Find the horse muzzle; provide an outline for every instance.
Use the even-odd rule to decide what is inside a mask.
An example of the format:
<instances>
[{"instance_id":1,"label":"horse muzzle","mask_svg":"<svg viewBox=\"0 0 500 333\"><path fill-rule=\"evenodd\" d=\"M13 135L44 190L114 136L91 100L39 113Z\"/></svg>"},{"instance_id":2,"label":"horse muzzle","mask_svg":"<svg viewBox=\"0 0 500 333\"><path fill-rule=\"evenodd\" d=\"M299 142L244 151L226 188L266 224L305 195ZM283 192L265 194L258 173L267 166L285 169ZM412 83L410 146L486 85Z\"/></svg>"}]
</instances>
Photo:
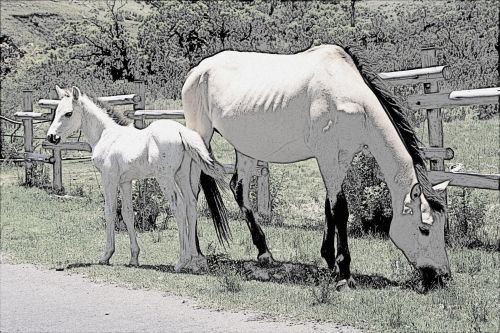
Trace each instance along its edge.
<instances>
[{"instance_id":1,"label":"horse muzzle","mask_svg":"<svg viewBox=\"0 0 500 333\"><path fill-rule=\"evenodd\" d=\"M50 143L58 145L57 144L61 141L61 137L57 135L53 134L49 134L47 137L47 139Z\"/></svg>"},{"instance_id":2,"label":"horse muzzle","mask_svg":"<svg viewBox=\"0 0 500 333\"><path fill-rule=\"evenodd\" d=\"M451 275L450 271L448 267L443 267L437 268L428 266L424 266L419 268L420 272L421 272L424 284L429 287L445 287L451 279Z\"/></svg>"}]
</instances>

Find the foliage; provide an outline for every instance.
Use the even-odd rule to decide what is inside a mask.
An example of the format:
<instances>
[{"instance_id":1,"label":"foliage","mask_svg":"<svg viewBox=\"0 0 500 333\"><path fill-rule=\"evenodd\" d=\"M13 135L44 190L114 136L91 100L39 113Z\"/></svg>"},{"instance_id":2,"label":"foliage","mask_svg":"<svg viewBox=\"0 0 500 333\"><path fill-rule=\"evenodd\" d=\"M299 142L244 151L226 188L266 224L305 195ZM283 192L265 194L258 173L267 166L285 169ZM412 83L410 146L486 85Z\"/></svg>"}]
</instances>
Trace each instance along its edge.
<instances>
[{"instance_id":1,"label":"foliage","mask_svg":"<svg viewBox=\"0 0 500 333\"><path fill-rule=\"evenodd\" d=\"M165 219L171 216L168 203L163 196L162 192L156 179L145 179L136 181L133 184L133 190L132 194L134 217L134 226L139 230L145 231L157 229L159 227L157 220L160 214L166 215ZM121 213L121 200L118 201L118 216L119 222L117 226L118 230L126 230Z\"/></svg>"},{"instance_id":2,"label":"foliage","mask_svg":"<svg viewBox=\"0 0 500 333\"><path fill-rule=\"evenodd\" d=\"M0 70L0 80L3 80L5 76L11 72L16 66L17 61L23 56L24 56L24 52L13 42L12 38L6 35L2 34L0 37L0 61L1 65Z\"/></svg>"},{"instance_id":3,"label":"foliage","mask_svg":"<svg viewBox=\"0 0 500 333\"><path fill-rule=\"evenodd\" d=\"M349 229L349 234L358 235L365 233L371 233L384 235L388 235L392 214L391 198L386 184L381 181L381 172L378 165L373 157L364 153L359 153L354 158L343 185L343 189L346 195L349 210L356 218L352 220Z\"/></svg>"},{"instance_id":4,"label":"foliage","mask_svg":"<svg viewBox=\"0 0 500 333\"><path fill-rule=\"evenodd\" d=\"M24 176L18 180L19 185L29 187L44 188L48 188L50 185L50 181L48 173L48 168L42 163L36 162L32 162L29 170L29 174ZM28 179L25 177L28 176Z\"/></svg>"},{"instance_id":5,"label":"foliage","mask_svg":"<svg viewBox=\"0 0 500 333\"><path fill-rule=\"evenodd\" d=\"M483 227L485 223L486 204L485 200L478 192L468 188L462 188L457 190L453 191L453 195L450 195L448 201L448 213L450 221L450 243L458 246L475 247L483 245L483 240L479 232Z\"/></svg>"},{"instance_id":6,"label":"foliage","mask_svg":"<svg viewBox=\"0 0 500 333\"><path fill-rule=\"evenodd\" d=\"M225 292L236 293L240 292L242 289L242 285L241 280L239 276L233 272L228 270L224 270L226 271L221 271L219 274L218 279L220 286L221 291Z\"/></svg>"}]
</instances>

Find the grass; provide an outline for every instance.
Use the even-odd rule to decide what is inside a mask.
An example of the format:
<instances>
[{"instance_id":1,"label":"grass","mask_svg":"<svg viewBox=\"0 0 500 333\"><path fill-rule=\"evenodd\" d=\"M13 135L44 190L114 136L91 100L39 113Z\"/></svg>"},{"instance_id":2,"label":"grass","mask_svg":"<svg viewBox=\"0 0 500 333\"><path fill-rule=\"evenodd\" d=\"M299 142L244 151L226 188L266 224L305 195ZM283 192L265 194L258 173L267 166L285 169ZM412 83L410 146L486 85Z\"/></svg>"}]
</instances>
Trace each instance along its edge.
<instances>
[{"instance_id":1,"label":"grass","mask_svg":"<svg viewBox=\"0 0 500 333\"><path fill-rule=\"evenodd\" d=\"M94 280L111 282L136 288L151 288L194 297L203 305L225 309L251 309L273 316L301 320L330 320L376 331L469 331L496 332L499 328L497 319L500 308L496 298L500 291L498 278L499 256L497 252L451 248L450 254L454 279L449 289L437 290L422 296L407 286L414 274L402 254L388 241L368 237L351 239L352 269L360 287L350 293L340 293L327 289L327 280L302 278L294 282L285 281L260 282L249 276L245 266L255 259L256 253L244 222L240 219L231 221L234 238L231 247L225 252L218 246L211 222L202 216L200 220L200 238L202 250L210 256L210 273L206 275L176 274L171 271L179 253L175 223L167 223L167 230L140 233L139 238L141 249L141 268L126 267L129 257L128 238L125 232L117 234L117 250L110 267L95 265L104 245L102 199L95 186L92 193L87 186L85 197L55 196L39 189L19 187L15 182L17 169L3 168L1 181L1 250L15 261L35 263L51 268L65 266L67 271L81 273ZM300 217L293 217L290 227L265 226L265 232L275 259L317 266L321 272L327 270L319 257L321 230L303 228L299 223ZM74 177L73 184L78 185L80 175L90 187L93 175L85 171ZM81 164L67 166L66 170L81 169Z\"/></svg>"},{"instance_id":2,"label":"grass","mask_svg":"<svg viewBox=\"0 0 500 333\"><path fill-rule=\"evenodd\" d=\"M414 283L414 273L404 257L389 241L371 237L351 238L352 271L360 287L348 293L335 293L319 251L322 237L324 188L315 162L311 160L289 165L271 165L271 189L275 197L273 221L264 227L269 245L276 259L282 262L292 262L299 271L294 278L278 278L279 271L266 279L249 272L249 266L255 267L256 250L235 203L230 196L226 201L231 217L231 226L234 238L230 248L226 251L219 246L211 223L205 216L200 216L199 231L202 251L209 256L210 271L208 275L174 274L173 269L178 253L177 229L174 221L167 221L166 229L140 233L139 238L141 268L125 267L129 259L128 237L125 232L117 234L117 250L110 267L95 265L104 245L102 192L98 174L89 161L65 161L63 168L63 183L69 196L56 196L39 189L19 187L18 182L24 172L22 168L4 167L1 173L1 251L17 262L30 262L51 268L66 267L67 271L84 274L94 280L110 282L137 288L150 288L190 296L207 306L225 309L251 309L273 316L301 320L329 320L375 331L447 331L497 332L500 328L498 320L500 309L498 302L500 253L481 249L468 249L455 245L449 249L453 280L449 288L433 291L423 296L409 287ZM445 124L446 144L455 150L456 161L464 164L467 171L499 172L493 168L498 152L497 119L478 122L467 119ZM213 145L217 159L225 163L234 162L233 149L216 135ZM498 192L474 190L475 195L482 198L494 224L496 210L491 210L498 198ZM449 201L460 194L459 188L449 190ZM313 269L311 274L301 274L303 267ZM481 149L481 155L476 155L472 142Z\"/></svg>"}]
</instances>

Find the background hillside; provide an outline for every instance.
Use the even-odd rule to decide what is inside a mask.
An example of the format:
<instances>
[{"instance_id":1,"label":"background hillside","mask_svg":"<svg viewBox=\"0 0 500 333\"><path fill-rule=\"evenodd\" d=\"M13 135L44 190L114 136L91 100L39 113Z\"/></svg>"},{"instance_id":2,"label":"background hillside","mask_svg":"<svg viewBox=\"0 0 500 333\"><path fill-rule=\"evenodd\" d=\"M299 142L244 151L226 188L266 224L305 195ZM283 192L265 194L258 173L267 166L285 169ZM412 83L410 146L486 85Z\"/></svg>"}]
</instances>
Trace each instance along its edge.
<instances>
[{"instance_id":1,"label":"background hillside","mask_svg":"<svg viewBox=\"0 0 500 333\"><path fill-rule=\"evenodd\" d=\"M147 80L152 98L178 98L186 71L205 57L225 49L291 53L322 43L338 43L355 48L355 53L368 61L375 71L392 71L420 66L420 48L429 45L440 46L439 63L451 65L452 78L447 84L452 88L474 88L498 85L498 29L499 3L495 1L368 1L281 2L277 1L209 1L187 2L150 0L136 1L111 0L107 1L55 0L51 1L5 1L1 2L2 92L2 113L11 114L17 107L20 99L13 100L13 90L32 89L41 96L47 96L56 83L64 86L77 83L88 91L103 93L109 90L126 89L121 84L135 80Z\"/></svg>"}]
</instances>

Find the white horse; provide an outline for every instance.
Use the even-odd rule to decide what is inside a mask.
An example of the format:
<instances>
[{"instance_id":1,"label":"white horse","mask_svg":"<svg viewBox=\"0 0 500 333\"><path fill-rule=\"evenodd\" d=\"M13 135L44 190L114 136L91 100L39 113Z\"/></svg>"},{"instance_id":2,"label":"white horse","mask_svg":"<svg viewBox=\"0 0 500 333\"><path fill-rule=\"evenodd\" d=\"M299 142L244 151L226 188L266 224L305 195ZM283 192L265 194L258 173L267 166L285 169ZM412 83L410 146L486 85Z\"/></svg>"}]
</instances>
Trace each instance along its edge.
<instances>
[{"instance_id":1,"label":"white horse","mask_svg":"<svg viewBox=\"0 0 500 333\"><path fill-rule=\"evenodd\" d=\"M339 268L338 285L348 287L354 284L350 274L350 259L346 227L348 215L347 205L341 186L354 155L363 149L369 151L376 159L384 175L392 196L393 218L390 229L390 238L413 265L422 271L426 280L436 281L449 275L450 271L444 240L445 206L438 192L448 184L442 184L433 189L426 176L425 165L418 148L418 139L391 96L376 86L361 73L356 60L343 48L333 45L322 45L294 55L285 55L248 52L225 51L205 59L190 71L182 90L182 98L187 127L197 131L209 147L214 129L235 147L237 159L237 171L230 185L241 208L244 213L261 261L272 261L272 256L267 246L264 234L256 222L248 196L249 181L257 160L280 163L289 163L312 158L316 159L327 191L326 208L326 225L321 253L331 269ZM337 250L334 247L335 228L338 232ZM193 167L192 179L196 179L199 168Z\"/></svg>"},{"instance_id":2,"label":"white horse","mask_svg":"<svg viewBox=\"0 0 500 333\"><path fill-rule=\"evenodd\" d=\"M81 129L92 148L92 161L101 174L101 178L104 190L106 229L106 245L104 253L99 262L107 265L115 250L114 226L117 215L117 194L120 187L122 198L122 215L130 238L131 254L130 265L138 265L139 248L136 238L132 205L132 180L148 178L156 178L165 197L169 202L178 225L181 256L175 268L177 271L184 268L191 269L195 271L206 267L206 260L200 253L197 238L191 249L188 240L192 234L196 239L196 197L198 193L198 183L194 193L189 180L191 161L205 172L202 184L220 241L227 240L229 233L225 212L215 180L223 182L224 168L212 159L201 137L195 132L174 121L162 120L154 122L148 127L142 130L127 125L129 120L119 113L112 110L104 110L75 86L70 90L63 90L57 86L56 90L61 100L55 112L55 116L47 133L48 142L57 144L79 129Z\"/></svg>"}]
</instances>

